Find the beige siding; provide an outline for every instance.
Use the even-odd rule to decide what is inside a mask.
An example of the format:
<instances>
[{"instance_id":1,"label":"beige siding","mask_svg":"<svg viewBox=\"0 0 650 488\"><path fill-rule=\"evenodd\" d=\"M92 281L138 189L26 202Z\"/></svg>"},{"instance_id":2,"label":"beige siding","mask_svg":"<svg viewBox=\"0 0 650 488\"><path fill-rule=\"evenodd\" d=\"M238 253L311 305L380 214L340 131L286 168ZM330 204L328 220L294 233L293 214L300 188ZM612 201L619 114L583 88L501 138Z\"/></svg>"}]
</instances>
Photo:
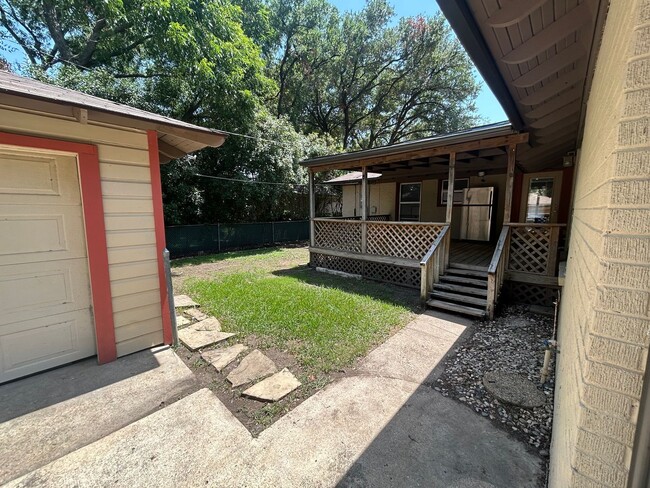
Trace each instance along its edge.
<instances>
[{"instance_id":1,"label":"beige siding","mask_svg":"<svg viewBox=\"0 0 650 488\"><path fill-rule=\"evenodd\" d=\"M561 302L555 414L551 455L550 487L585 486L617 488L626 486L650 333L649 291L650 273L650 232L648 214L650 207L650 147L649 143L650 57L650 2L638 0L611 2L587 108L584 136L577 165L570 247L566 281Z\"/></svg>"},{"instance_id":2,"label":"beige siding","mask_svg":"<svg viewBox=\"0 0 650 488\"><path fill-rule=\"evenodd\" d=\"M373 183L369 185L369 215L390 215L392 221L395 217L395 183ZM360 197L361 185L347 185L342 188L342 214L344 217L361 216Z\"/></svg>"},{"instance_id":3,"label":"beige siding","mask_svg":"<svg viewBox=\"0 0 650 488\"><path fill-rule=\"evenodd\" d=\"M55 138L97 145L99 155L111 284L118 355L120 356L162 343L162 325L154 226L152 196L147 137L143 131L89 124L85 125L67 117L46 115L0 105L0 130L44 137Z\"/></svg>"}]
</instances>

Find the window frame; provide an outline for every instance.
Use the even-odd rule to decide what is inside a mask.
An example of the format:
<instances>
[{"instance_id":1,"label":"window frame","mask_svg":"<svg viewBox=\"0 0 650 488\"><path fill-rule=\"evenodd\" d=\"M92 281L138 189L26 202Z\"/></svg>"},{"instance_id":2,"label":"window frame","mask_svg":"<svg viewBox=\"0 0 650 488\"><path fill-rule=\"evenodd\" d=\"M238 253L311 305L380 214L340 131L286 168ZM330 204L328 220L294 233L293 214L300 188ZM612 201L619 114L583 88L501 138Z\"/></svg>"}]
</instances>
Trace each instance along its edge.
<instances>
[{"instance_id":1,"label":"window frame","mask_svg":"<svg viewBox=\"0 0 650 488\"><path fill-rule=\"evenodd\" d=\"M466 178L458 178L454 179L454 199L453 206L461 206L463 202L462 201L462 193L464 189L471 189L470 181L470 177ZM444 184L446 181L448 186L449 179L441 179L439 184L439 188L438 207L446 207L447 203L447 199L443 197L447 196L448 191L444 189ZM467 185L463 188L457 188L456 183L460 181L465 181ZM456 201L456 197L460 197L460 201Z\"/></svg>"}]
</instances>

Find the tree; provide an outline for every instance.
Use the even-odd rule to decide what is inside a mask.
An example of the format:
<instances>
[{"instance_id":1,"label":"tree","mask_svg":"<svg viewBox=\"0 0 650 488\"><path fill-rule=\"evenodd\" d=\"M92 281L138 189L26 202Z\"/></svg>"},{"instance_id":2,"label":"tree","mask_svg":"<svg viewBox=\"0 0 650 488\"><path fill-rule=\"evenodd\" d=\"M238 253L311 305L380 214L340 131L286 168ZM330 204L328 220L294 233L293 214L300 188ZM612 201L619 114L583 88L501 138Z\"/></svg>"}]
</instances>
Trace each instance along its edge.
<instances>
[{"instance_id":1,"label":"tree","mask_svg":"<svg viewBox=\"0 0 650 488\"><path fill-rule=\"evenodd\" d=\"M298 128L308 131L315 130L335 136L346 149L372 147L464 128L476 122L474 102L480 88L472 76L470 60L441 15L426 19L422 17L403 19L395 26L390 26L395 13L385 0L369 0L362 12L339 14L335 8L323 6L323 0L292 0L288 7L284 2L271 3L275 27L279 32L280 45L275 63L275 76L278 80L277 115L287 115Z\"/></svg>"},{"instance_id":2,"label":"tree","mask_svg":"<svg viewBox=\"0 0 650 488\"><path fill-rule=\"evenodd\" d=\"M121 80L134 80L133 90L146 94L137 98L157 111L190 122L227 128L230 122L237 129L252 119L259 99L272 93L274 84L264 73L265 67L259 48L243 31L242 22L243 12L240 7L226 1L195 2L190 0L20 0L0 0L0 22L2 39L20 46L28 58L32 75L63 84L72 82L82 87L101 88L99 84L82 80L101 77L105 92Z\"/></svg>"},{"instance_id":3,"label":"tree","mask_svg":"<svg viewBox=\"0 0 650 488\"><path fill-rule=\"evenodd\" d=\"M196 156L192 156L164 165L162 171L166 221L170 224L187 223L242 222L305 219L308 213L307 171L298 163L303 159L331 153L338 149L333 140L313 134L306 135L296 132L289 121L283 117L278 118L261 109L256 116L255 125L249 129L250 137L244 138L232 137L221 148L204 150ZM215 176L231 180L212 179L208 176ZM327 179L329 175L321 174L319 180ZM251 181L247 183L232 180Z\"/></svg>"}]
</instances>

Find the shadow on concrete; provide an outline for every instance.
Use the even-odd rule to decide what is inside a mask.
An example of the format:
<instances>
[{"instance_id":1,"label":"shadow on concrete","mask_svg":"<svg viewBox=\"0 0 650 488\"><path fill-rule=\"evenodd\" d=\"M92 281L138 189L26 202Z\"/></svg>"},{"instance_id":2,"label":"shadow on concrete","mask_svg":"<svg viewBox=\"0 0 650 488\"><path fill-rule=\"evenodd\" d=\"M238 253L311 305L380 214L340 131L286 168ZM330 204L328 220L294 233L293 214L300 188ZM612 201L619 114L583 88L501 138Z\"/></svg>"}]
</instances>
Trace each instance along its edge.
<instances>
[{"instance_id":1,"label":"shadow on concrete","mask_svg":"<svg viewBox=\"0 0 650 488\"><path fill-rule=\"evenodd\" d=\"M368 280L343 277L317 271L305 265L278 270L271 273L277 276L289 276L314 286L334 288L350 293L366 296L394 305L406 307L414 313L422 313L423 307L419 300L419 290L386 283Z\"/></svg>"},{"instance_id":2,"label":"shadow on concrete","mask_svg":"<svg viewBox=\"0 0 650 488\"><path fill-rule=\"evenodd\" d=\"M157 368L160 364L151 350L123 357L111 363L99 365L95 357L85 359L72 364L65 365L0 385L0 423L4 422L82 395Z\"/></svg>"},{"instance_id":3,"label":"shadow on concrete","mask_svg":"<svg viewBox=\"0 0 650 488\"><path fill-rule=\"evenodd\" d=\"M543 461L523 443L467 406L444 396L434 389L437 379L444 371L446 357L454 352L450 349L423 381L419 381L414 392L345 473L337 484L338 488L387 487L491 488L495 487L534 488L543 485ZM426 312L430 315L461 324L468 321L450 315ZM471 332L469 326L453 346L458 347Z\"/></svg>"}]
</instances>

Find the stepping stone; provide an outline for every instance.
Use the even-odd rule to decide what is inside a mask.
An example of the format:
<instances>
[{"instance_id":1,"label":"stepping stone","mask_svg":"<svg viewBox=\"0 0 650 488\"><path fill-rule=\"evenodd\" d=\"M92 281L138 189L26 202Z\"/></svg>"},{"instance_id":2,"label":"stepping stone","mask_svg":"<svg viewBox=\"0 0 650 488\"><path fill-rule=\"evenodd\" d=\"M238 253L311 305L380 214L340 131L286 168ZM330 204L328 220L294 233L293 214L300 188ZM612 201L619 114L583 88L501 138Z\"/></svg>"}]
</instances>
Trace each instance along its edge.
<instances>
[{"instance_id":1,"label":"stepping stone","mask_svg":"<svg viewBox=\"0 0 650 488\"><path fill-rule=\"evenodd\" d=\"M199 304L193 301L189 296L185 295L177 295L179 296L174 296L174 308L195 307L199 305Z\"/></svg>"},{"instance_id":2,"label":"stepping stone","mask_svg":"<svg viewBox=\"0 0 650 488\"><path fill-rule=\"evenodd\" d=\"M274 362L260 351L256 349L244 358L238 366L227 376L227 380L231 383L233 387L237 387L253 381L270 375L277 372L277 368Z\"/></svg>"},{"instance_id":3,"label":"stepping stone","mask_svg":"<svg viewBox=\"0 0 650 488\"><path fill-rule=\"evenodd\" d=\"M196 308L191 308L186 310L183 312L192 318L197 321L201 321L207 319L209 316L200 310Z\"/></svg>"},{"instance_id":4,"label":"stepping stone","mask_svg":"<svg viewBox=\"0 0 650 488\"><path fill-rule=\"evenodd\" d=\"M244 391L243 395L259 400L264 401L274 402L278 401L302 385L289 370L286 368L281 371L263 380Z\"/></svg>"},{"instance_id":5,"label":"stepping stone","mask_svg":"<svg viewBox=\"0 0 650 488\"><path fill-rule=\"evenodd\" d=\"M534 408L543 405L546 401L546 396L525 376L518 374L491 371L485 374L483 378L483 384L488 391L498 399L504 402L524 408Z\"/></svg>"},{"instance_id":6,"label":"stepping stone","mask_svg":"<svg viewBox=\"0 0 650 488\"><path fill-rule=\"evenodd\" d=\"M221 325L218 319L214 317L210 317L206 319L196 323L190 326L191 329L197 331L221 331Z\"/></svg>"},{"instance_id":7,"label":"stepping stone","mask_svg":"<svg viewBox=\"0 0 650 488\"><path fill-rule=\"evenodd\" d=\"M187 325L191 323L190 320L181 315L177 315L176 318L176 324L181 327Z\"/></svg>"},{"instance_id":8,"label":"stepping stone","mask_svg":"<svg viewBox=\"0 0 650 488\"><path fill-rule=\"evenodd\" d=\"M189 350L194 351L223 341L235 335L234 333L227 333L219 331L200 331L194 330L191 326L178 331L178 336L180 340Z\"/></svg>"},{"instance_id":9,"label":"stepping stone","mask_svg":"<svg viewBox=\"0 0 650 488\"><path fill-rule=\"evenodd\" d=\"M247 350L247 346L240 344L236 344L232 346L224 348L205 351L201 353L201 357L208 362L219 372L220 372L239 356L243 352Z\"/></svg>"}]
</instances>

